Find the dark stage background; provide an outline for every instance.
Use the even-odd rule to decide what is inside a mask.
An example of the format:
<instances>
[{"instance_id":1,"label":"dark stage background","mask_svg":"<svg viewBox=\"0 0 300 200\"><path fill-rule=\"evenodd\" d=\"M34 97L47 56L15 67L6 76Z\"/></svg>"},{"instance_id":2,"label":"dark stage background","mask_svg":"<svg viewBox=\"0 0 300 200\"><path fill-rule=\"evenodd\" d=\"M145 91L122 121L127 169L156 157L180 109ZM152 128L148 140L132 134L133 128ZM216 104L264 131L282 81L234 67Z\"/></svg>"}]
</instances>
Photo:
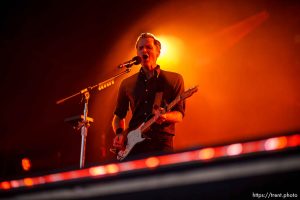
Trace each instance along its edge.
<instances>
[{"instance_id":1,"label":"dark stage background","mask_svg":"<svg viewBox=\"0 0 300 200\"><path fill-rule=\"evenodd\" d=\"M181 49L178 63L173 57L169 61L161 60L168 66L169 62L175 68L166 68L183 74L187 88L198 83L200 91L187 102L187 113L183 123L178 125L175 147L179 149L202 145L206 146L277 135L283 132L298 130L300 126L300 83L299 79L300 65L300 1L269 0L245 1L234 0L226 1L178 1L128 0L121 1L1 1L1 82L0 86L1 98L0 177L5 179L18 176L69 168L78 168L81 138L64 119L82 113L83 107L78 97L59 106L55 102L84 88L102 81L118 73L116 66L134 56L134 42L139 33L148 31L158 35L171 36L177 38L170 49ZM87 139L86 164L91 165L102 162L111 162L112 156L108 150L112 139L111 122L120 78L113 86L100 92L92 93L89 116L93 117L95 121L90 128ZM21 160L24 156L30 158L32 163L32 171L24 172L21 167Z\"/></svg>"}]
</instances>

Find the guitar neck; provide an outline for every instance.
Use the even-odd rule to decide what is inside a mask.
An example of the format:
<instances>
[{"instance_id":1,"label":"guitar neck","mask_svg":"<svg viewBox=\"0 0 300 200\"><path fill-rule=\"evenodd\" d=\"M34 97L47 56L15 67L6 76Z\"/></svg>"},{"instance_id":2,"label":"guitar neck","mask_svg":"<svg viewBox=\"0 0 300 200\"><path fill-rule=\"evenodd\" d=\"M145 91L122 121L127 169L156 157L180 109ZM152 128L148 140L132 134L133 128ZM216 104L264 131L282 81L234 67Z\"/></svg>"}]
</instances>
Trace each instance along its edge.
<instances>
[{"instance_id":1,"label":"guitar neck","mask_svg":"<svg viewBox=\"0 0 300 200\"><path fill-rule=\"evenodd\" d=\"M154 116L151 118L146 122L144 124L141 128L141 133L143 133L153 124L154 124L158 117L159 116Z\"/></svg>"},{"instance_id":2,"label":"guitar neck","mask_svg":"<svg viewBox=\"0 0 300 200\"><path fill-rule=\"evenodd\" d=\"M181 96L180 95L176 97L171 103L167 105L166 112L168 112L181 100Z\"/></svg>"}]
</instances>

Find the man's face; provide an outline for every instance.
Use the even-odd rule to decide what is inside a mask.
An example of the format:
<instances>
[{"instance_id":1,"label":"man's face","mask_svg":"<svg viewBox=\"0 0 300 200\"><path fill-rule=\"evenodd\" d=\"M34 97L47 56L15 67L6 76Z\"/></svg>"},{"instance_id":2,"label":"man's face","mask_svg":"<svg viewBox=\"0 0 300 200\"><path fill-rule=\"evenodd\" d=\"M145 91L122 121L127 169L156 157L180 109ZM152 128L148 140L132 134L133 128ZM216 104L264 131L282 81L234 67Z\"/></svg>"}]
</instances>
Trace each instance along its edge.
<instances>
[{"instance_id":1,"label":"man's face","mask_svg":"<svg viewBox=\"0 0 300 200\"><path fill-rule=\"evenodd\" d=\"M141 57L142 59L142 66L146 67L149 70L153 70L156 66L156 61L160 53L159 49L155 46L153 38L141 38L138 43L137 48L137 55Z\"/></svg>"}]
</instances>

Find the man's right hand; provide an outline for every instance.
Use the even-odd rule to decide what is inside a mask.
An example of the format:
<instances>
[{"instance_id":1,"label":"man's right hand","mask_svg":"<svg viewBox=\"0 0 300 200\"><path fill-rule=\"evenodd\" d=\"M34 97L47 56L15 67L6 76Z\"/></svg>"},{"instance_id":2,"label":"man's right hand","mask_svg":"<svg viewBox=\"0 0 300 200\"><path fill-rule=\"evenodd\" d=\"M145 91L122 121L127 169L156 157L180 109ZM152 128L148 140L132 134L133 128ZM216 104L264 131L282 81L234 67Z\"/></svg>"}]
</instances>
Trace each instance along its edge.
<instances>
[{"instance_id":1,"label":"man's right hand","mask_svg":"<svg viewBox=\"0 0 300 200\"><path fill-rule=\"evenodd\" d=\"M125 136L122 134L117 134L113 140L113 147L114 147L119 150L125 149Z\"/></svg>"}]
</instances>

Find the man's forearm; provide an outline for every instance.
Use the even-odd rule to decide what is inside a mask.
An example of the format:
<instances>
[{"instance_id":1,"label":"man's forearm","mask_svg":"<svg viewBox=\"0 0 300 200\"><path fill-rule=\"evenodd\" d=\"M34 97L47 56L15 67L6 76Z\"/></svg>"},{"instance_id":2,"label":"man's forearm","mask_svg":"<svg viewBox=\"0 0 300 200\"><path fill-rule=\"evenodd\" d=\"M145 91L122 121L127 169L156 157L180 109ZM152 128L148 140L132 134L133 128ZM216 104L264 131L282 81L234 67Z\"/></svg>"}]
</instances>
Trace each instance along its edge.
<instances>
[{"instance_id":1,"label":"man's forearm","mask_svg":"<svg viewBox=\"0 0 300 200\"><path fill-rule=\"evenodd\" d=\"M120 129L125 130L125 119L121 119L117 116L115 115L112 122L112 126L114 133L118 133L121 131L119 131Z\"/></svg>"},{"instance_id":2,"label":"man's forearm","mask_svg":"<svg viewBox=\"0 0 300 200\"><path fill-rule=\"evenodd\" d=\"M177 111L170 111L172 112L168 112L164 114L166 116L164 116L166 121L174 123L181 122L183 118L183 116L181 112Z\"/></svg>"}]
</instances>

